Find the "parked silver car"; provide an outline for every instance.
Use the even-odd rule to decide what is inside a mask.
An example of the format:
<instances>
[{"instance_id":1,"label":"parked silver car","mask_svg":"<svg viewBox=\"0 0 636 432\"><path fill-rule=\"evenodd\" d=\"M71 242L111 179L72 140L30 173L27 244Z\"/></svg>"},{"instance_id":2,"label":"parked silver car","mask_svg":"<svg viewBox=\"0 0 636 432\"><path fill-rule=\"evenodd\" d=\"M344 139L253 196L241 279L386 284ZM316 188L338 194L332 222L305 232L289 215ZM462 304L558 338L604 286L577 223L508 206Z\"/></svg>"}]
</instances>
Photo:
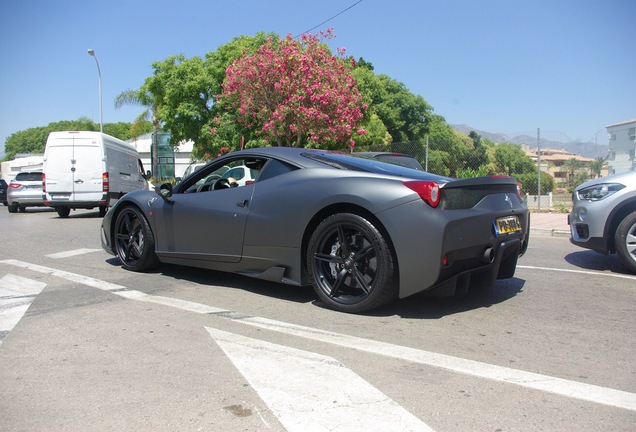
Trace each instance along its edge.
<instances>
[{"instance_id":1,"label":"parked silver car","mask_svg":"<svg viewBox=\"0 0 636 432\"><path fill-rule=\"evenodd\" d=\"M636 274L636 172L632 171L588 181L577 188L573 193L573 208L568 218L571 230L571 242L578 246L594 250L602 254L616 253L627 268Z\"/></svg>"},{"instance_id":2,"label":"parked silver car","mask_svg":"<svg viewBox=\"0 0 636 432\"><path fill-rule=\"evenodd\" d=\"M44 206L43 193L43 172L21 172L10 182L7 195L8 209L9 213L15 213L19 210L24 211L26 207Z\"/></svg>"}]
</instances>

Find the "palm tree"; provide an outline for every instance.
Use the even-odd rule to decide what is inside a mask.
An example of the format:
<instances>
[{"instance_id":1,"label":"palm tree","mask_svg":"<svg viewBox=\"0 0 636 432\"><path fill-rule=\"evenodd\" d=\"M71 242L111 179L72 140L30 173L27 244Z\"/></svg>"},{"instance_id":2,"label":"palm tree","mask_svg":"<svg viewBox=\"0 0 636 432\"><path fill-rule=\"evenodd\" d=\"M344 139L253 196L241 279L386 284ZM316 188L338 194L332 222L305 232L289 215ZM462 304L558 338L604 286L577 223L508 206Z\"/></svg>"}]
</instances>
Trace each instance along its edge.
<instances>
[{"instance_id":1,"label":"palm tree","mask_svg":"<svg viewBox=\"0 0 636 432\"><path fill-rule=\"evenodd\" d=\"M603 169L605 165L605 158L601 157L597 157L594 161L591 162L590 167L590 168L592 172L595 176L597 178L601 177L601 174Z\"/></svg>"},{"instance_id":2,"label":"palm tree","mask_svg":"<svg viewBox=\"0 0 636 432\"><path fill-rule=\"evenodd\" d=\"M158 104L152 93L141 90L128 90L119 94L115 99L115 108L119 108L125 105L139 105L147 108L135 119L131 128L131 134L134 139L139 135L139 131L142 130L141 125L147 121L151 121L153 125L152 152L151 169L154 176L158 171L157 163L158 147L158 135L157 133L160 128L160 123L157 117L158 108Z\"/></svg>"},{"instance_id":3,"label":"palm tree","mask_svg":"<svg viewBox=\"0 0 636 432\"><path fill-rule=\"evenodd\" d=\"M568 185L571 189L574 184L575 175L576 171L577 171L583 167L583 162L575 158L572 158L564 162L562 166L568 169Z\"/></svg>"}]
</instances>

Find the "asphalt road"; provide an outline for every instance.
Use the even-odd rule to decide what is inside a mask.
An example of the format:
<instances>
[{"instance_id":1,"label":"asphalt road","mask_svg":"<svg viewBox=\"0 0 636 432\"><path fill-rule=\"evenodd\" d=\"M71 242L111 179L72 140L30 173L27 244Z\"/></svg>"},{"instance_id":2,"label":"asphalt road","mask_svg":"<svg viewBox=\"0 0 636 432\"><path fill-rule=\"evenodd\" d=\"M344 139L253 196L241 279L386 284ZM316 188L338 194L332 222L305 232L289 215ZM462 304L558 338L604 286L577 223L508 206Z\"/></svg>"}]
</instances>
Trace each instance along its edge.
<instances>
[{"instance_id":1,"label":"asphalt road","mask_svg":"<svg viewBox=\"0 0 636 432\"><path fill-rule=\"evenodd\" d=\"M115 259L100 249L98 212L78 211L61 220L54 211L39 209L11 215L0 207L0 431L280 431L284 430L379 431L435 430L440 431L636 431L636 276L627 274L617 258L573 247L566 238L532 234L529 252L521 258L515 278L499 282L488 292L442 299L416 295L368 315L348 315L324 309L310 288L290 287L227 274L166 265L147 275L124 271Z\"/></svg>"}]
</instances>

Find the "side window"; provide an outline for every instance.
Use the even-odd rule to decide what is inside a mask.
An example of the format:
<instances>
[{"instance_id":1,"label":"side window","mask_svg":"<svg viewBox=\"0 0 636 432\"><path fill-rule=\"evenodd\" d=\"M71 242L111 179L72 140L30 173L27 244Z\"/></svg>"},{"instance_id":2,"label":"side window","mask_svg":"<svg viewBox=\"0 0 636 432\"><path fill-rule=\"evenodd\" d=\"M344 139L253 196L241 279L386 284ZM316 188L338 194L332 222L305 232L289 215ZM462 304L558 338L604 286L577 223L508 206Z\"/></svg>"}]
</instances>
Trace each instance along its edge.
<instances>
[{"instance_id":1,"label":"side window","mask_svg":"<svg viewBox=\"0 0 636 432\"><path fill-rule=\"evenodd\" d=\"M265 165L260 174L257 181L261 182L274 177L296 170L297 168L283 162L273 159Z\"/></svg>"}]
</instances>

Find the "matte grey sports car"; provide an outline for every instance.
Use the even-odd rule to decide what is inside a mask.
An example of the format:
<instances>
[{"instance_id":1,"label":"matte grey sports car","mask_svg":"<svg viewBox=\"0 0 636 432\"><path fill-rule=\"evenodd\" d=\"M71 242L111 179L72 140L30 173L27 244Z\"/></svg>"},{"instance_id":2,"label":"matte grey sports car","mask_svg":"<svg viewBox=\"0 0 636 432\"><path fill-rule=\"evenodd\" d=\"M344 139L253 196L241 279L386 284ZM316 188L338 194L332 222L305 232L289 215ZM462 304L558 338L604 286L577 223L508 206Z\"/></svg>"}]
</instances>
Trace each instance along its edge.
<instances>
[{"instance_id":1,"label":"matte grey sports car","mask_svg":"<svg viewBox=\"0 0 636 432\"><path fill-rule=\"evenodd\" d=\"M301 286L312 284L318 296L328 307L345 312L359 313L425 290L436 289L446 294L465 291L473 285L490 286L498 279L513 277L518 257L528 248L529 212L520 198L516 180L510 177L486 177L456 180L373 160L319 150L275 147L244 150L228 154L211 162L173 187L164 184L151 191L137 191L126 194L107 213L102 224L102 245L107 252L118 256L126 270L144 271L162 262L233 272L262 279ZM226 176L231 171L244 173L241 180Z\"/></svg>"}]
</instances>

